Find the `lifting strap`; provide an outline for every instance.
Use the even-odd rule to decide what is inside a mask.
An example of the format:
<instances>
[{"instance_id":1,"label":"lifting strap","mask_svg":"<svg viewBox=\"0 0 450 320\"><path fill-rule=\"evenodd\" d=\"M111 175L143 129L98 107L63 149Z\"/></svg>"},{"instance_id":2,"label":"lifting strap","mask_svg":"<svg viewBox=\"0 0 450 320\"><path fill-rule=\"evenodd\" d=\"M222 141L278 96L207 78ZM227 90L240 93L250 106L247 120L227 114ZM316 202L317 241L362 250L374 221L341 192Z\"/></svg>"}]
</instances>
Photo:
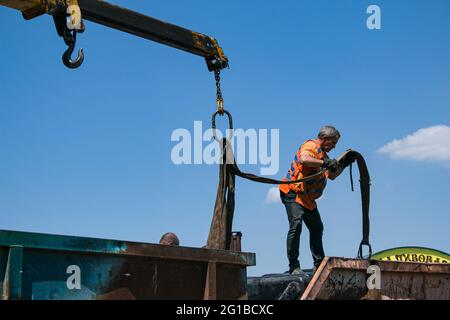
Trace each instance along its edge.
<instances>
[{"instance_id":1,"label":"lifting strap","mask_svg":"<svg viewBox=\"0 0 450 320\"><path fill-rule=\"evenodd\" d=\"M235 175L252 181L269 184L289 184L298 183L313 179L323 174L327 169L323 169L316 174L292 181L281 181L264 177L257 176L249 173L242 172L236 164L231 145L227 139L223 138L221 142L221 163L219 169L219 181L213 217L207 242L206 248L229 250L231 244L232 224L235 202L234 198L235 194ZM371 246L369 242L369 234L370 228L369 215L370 193L370 178L366 163L362 155L354 150L349 149L337 158L338 163L344 168L351 165L355 160L357 162L360 174L360 185L362 205L362 210L363 238L360 244L358 252L358 258L363 259L362 246L366 244L369 248L368 260L370 259L372 252ZM215 125L213 121L213 129Z\"/></svg>"}]
</instances>

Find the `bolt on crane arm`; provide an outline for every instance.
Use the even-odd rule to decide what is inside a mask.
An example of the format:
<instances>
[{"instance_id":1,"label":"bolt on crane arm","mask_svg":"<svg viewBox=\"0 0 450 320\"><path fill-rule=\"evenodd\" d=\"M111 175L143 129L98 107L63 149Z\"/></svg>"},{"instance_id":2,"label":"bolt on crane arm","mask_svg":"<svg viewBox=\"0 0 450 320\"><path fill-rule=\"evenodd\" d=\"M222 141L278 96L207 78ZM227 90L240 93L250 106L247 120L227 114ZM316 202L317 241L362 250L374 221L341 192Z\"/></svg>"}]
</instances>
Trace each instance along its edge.
<instances>
[{"instance_id":1,"label":"bolt on crane arm","mask_svg":"<svg viewBox=\"0 0 450 320\"><path fill-rule=\"evenodd\" d=\"M0 5L6 6L21 11L24 18L28 20L46 13L55 17L62 14L66 15L67 8L72 5L79 6L82 18L112 28L154 41L204 57L210 71L220 70L224 68L228 67L228 60L223 51L214 38L200 33L196 32L165 22L156 19L101 0L0 0ZM55 18L58 34L62 36L64 25L60 23L58 25L57 20L62 21ZM84 31L84 25L83 29L78 32Z\"/></svg>"}]
</instances>

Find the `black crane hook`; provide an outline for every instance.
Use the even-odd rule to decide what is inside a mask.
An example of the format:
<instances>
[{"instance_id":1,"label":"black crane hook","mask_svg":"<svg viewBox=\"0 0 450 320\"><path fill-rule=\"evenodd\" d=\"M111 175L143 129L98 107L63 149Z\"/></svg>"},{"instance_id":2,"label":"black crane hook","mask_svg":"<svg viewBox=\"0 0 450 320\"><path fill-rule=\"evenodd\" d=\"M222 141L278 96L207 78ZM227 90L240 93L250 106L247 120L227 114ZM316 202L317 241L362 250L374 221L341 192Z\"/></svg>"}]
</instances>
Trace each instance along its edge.
<instances>
[{"instance_id":1,"label":"black crane hook","mask_svg":"<svg viewBox=\"0 0 450 320\"><path fill-rule=\"evenodd\" d=\"M63 62L66 67L73 69L77 68L83 63L84 59L83 48L79 49L77 58L74 60L72 60L71 56L74 50L75 45L76 41L76 34L77 34L76 30L67 30L63 35L64 40L67 45L68 45L68 49L65 51L62 57Z\"/></svg>"},{"instance_id":2,"label":"black crane hook","mask_svg":"<svg viewBox=\"0 0 450 320\"><path fill-rule=\"evenodd\" d=\"M58 35L62 37L65 43L68 47L66 51L62 54L62 60L65 66L72 69L78 68L83 62L84 60L83 48L78 51L78 56L73 60L71 56L75 48L76 42L76 34L84 32L84 25L81 20L80 25L77 29L73 28L69 28L67 21L68 16L67 11L67 7L60 3L57 7L53 16L54 21Z\"/></svg>"},{"instance_id":3,"label":"black crane hook","mask_svg":"<svg viewBox=\"0 0 450 320\"><path fill-rule=\"evenodd\" d=\"M83 48L79 49L77 58L74 60L71 59L71 56L74 50L74 44L70 44L68 48L64 53L62 57L62 60L65 66L72 69L78 68L83 62L84 60Z\"/></svg>"}]
</instances>

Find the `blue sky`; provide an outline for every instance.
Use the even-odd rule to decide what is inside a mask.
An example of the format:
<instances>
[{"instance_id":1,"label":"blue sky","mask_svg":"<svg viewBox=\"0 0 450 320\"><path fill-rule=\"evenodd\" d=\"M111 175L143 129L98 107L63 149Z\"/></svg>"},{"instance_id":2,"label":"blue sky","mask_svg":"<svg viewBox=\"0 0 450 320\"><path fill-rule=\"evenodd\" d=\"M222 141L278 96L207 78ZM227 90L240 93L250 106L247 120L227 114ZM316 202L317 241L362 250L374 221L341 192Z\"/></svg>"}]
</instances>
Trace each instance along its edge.
<instances>
[{"instance_id":1,"label":"blue sky","mask_svg":"<svg viewBox=\"0 0 450 320\"><path fill-rule=\"evenodd\" d=\"M279 129L280 145L278 178L284 176L296 150L303 141L314 137L323 124L333 124L341 131L342 139L330 156L335 157L350 147L365 155L372 179L371 220L371 241L374 252L393 247L411 245L450 251L450 203L448 182L450 177L450 19L450 4L447 0L387 1L229 1L225 3L197 0L187 2L166 0L162 2L146 1L113 1L118 4L162 20L215 37L230 60L230 69L222 71L222 87L226 108L233 113L236 128ZM182 246L203 247L208 236L218 179L216 165L174 165L170 157L174 144L170 136L177 127L193 131L194 121L202 121L205 129L215 108L215 83L202 58L86 21L86 31L78 37L78 45L85 49L85 62L78 70L68 70L60 60L66 46L56 33L51 17L45 15L27 22L14 10L0 6L1 45L0 101L0 229L117 239L156 243L164 232L173 231L179 235ZM238 179L233 230L241 231L243 251L256 252L257 266L248 269L249 276L286 271L285 240L288 225L284 206L266 200L271 186ZM355 257L361 237L361 208L359 191L351 192L348 175L346 171L338 180L329 183L325 195L318 204L325 227L324 245L327 256ZM366 9L372 3L381 7L381 30L368 30ZM307 234L305 227L301 242L301 263L304 268L312 267ZM242 165L242 170L259 173L259 165Z\"/></svg>"}]
</instances>

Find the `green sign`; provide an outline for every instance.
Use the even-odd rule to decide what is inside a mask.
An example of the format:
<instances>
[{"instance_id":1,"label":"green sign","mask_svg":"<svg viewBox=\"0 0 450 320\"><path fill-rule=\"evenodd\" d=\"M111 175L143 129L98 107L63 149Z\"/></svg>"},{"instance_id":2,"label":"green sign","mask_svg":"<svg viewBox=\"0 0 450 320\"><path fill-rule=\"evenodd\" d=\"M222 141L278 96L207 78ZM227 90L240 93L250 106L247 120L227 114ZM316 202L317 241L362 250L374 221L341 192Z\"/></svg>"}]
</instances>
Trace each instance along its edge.
<instances>
[{"instance_id":1,"label":"green sign","mask_svg":"<svg viewBox=\"0 0 450 320\"><path fill-rule=\"evenodd\" d=\"M441 251L428 248L420 247L399 247L378 252L374 254L371 258L377 260L403 262L430 263L450 263L450 255L447 254Z\"/></svg>"}]
</instances>

